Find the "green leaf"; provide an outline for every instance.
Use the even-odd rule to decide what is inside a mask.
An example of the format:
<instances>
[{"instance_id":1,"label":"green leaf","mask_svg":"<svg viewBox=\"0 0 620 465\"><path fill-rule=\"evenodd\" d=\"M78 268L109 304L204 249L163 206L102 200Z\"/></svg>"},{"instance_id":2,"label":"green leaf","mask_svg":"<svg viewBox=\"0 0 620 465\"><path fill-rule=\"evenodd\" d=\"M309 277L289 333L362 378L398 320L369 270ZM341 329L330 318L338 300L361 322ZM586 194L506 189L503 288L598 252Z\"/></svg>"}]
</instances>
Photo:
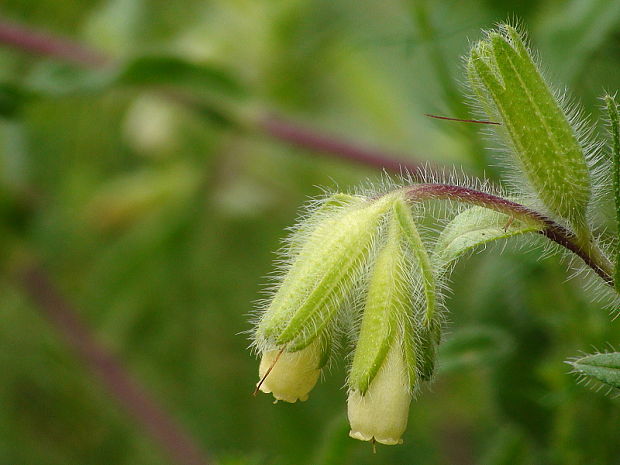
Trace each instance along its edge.
<instances>
[{"instance_id":1,"label":"green leaf","mask_svg":"<svg viewBox=\"0 0 620 465\"><path fill-rule=\"evenodd\" d=\"M40 98L54 98L78 95L97 94L107 90L112 83L114 72L109 69L101 69L79 68L65 63L43 62L33 68L32 72L25 78L22 84L25 90Z\"/></svg>"},{"instance_id":2,"label":"green leaf","mask_svg":"<svg viewBox=\"0 0 620 465\"><path fill-rule=\"evenodd\" d=\"M497 328L479 326L470 328L465 328L456 332L439 346L439 370L444 373L493 364L511 350L513 346L513 340L507 332Z\"/></svg>"},{"instance_id":3,"label":"green leaf","mask_svg":"<svg viewBox=\"0 0 620 465\"><path fill-rule=\"evenodd\" d=\"M542 225L513 219L507 215L481 207L473 207L457 215L442 231L436 243L432 258L435 268L438 272L445 271L449 265L465 253L477 247L499 239L503 239L532 232L537 232L542 229Z\"/></svg>"},{"instance_id":4,"label":"green leaf","mask_svg":"<svg viewBox=\"0 0 620 465\"><path fill-rule=\"evenodd\" d=\"M26 85L42 95L57 96L88 92L102 92L118 86L161 87L180 88L201 94L222 95L229 97L238 97L243 95L243 87L228 71L214 64L196 64L179 57L168 55L150 55L131 58L114 67L99 69L84 69L61 63L43 63L36 67L26 81Z\"/></svg>"},{"instance_id":5,"label":"green leaf","mask_svg":"<svg viewBox=\"0 0 620 465\"><path fill-rule=\"evenodd\" d=\"M229 126L238 124L231 105L234 100L244 96L244 88L228 71L214 64L198 64L173 56L140 56L128 60L117 66L100 69L84 69L61 63L40 63L20 84L8 85L6 90L0 89L0 115L13 115L28 99L16 97L27 96L31 99L38 98L56 98L73 96L102 94L114 88L123 87L156 88L170 98L185 104L200 116L222 126Z\"/></svg>"},{"instance_id":6,"label":"green leaf","mask_svg":"<svg viewBox=\"0 0 620 465\"><path fill-rule=\"evenodd\" d=\"M594 380L612 389L620 389L620 352L614 352L610 353L602 353L585 356L568 362L573 367L574 372L584 377L585 379Z\"/></svg>"}]
</instances>

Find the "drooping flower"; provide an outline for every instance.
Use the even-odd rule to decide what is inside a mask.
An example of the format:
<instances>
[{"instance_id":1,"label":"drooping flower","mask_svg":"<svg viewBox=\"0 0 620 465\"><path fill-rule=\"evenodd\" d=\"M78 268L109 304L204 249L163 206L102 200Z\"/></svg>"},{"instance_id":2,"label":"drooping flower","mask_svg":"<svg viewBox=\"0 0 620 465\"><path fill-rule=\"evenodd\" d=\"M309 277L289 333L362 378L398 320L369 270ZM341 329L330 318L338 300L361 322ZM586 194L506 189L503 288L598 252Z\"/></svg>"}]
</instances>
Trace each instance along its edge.
<instances>
[{"instance_id":1,"label":"drooping flower","mask_svg":"<svg viewBox=\"0 0 620 465\"><path fill-rule=\"evenodd\" d=\"M417 321L427 318L429 307L422 306L428 293L425 289L434 278L425 276L422 254L426 254L425 250L413 250L414 243L423 247L413 220L404 200L396 200L386 225L387 232L370 274L360 329L349 377L348 415L351 427L350 436L358 440L375 441L390 445L402 443L401 437L406 428L410 403L422 372L425 359L420 352L420 346L416 332ZM421 306L425 309L420 316L415 310Z\"/></svg>"},{"instance_id":2,"label":"drooping flower","mask_svg":"<svg viewBox=\"0 0 620 465\"><path fill-rule=\"evenodd\" d=\"M320 370L327 359L326 353L333 330L334 318L338 311L350 298L352 292L364 273L383 217L390 208L393 198L389 196L373 200L362 197L337 195L329 199L309 216L293 237L286 273L268 306L262 315L255 332L255 343L263 357L260 370L261 378L267 376L260 387L264 392L272 391L276 398L291 402L305 398L316 382Z\"/></svg>"},{"instance_id":3,"label":"drooping flower","mask_svg":"<svg viewBox=\"0 0 620 465\"><path fill-rule=\"evenodd\" d=\"M419 381L428 379L432 373L435 339L427 337L426 324L435 321L435 281L426 249L419 234L403 191L397 190L385 195L371 198L339 195L333 196L312 212L293 235L288 248L288 263L284 276L258 322L255 332L255 344L262 356L257 390L273 394L276 399L291 402L306 400L328 358L337 318L341 310L351 312L343 320L351 323L362 299L363 304L361 321L348 380L348 412L353 438L397 445L406 429L409 407Z\"/></svg>"}]
</instances>

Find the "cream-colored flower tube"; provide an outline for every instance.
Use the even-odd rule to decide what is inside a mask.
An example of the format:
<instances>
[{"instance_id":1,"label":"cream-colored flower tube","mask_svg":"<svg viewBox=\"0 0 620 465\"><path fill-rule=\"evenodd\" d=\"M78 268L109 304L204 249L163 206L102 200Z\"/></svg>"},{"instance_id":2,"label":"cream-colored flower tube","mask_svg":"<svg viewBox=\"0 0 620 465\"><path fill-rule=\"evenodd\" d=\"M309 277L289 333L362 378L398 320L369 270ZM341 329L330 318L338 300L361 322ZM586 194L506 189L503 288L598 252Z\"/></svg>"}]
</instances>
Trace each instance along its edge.
<instances>
[{"instance_id":1,"label":"cream-colored flower tube","mask_svg":"<svg viewBox=\"0 0 620 465\"><path fill-rule=\"evenodd\" d=\"M272 393L275 399L293 403L299 400L306 401L309 393L315 385L319 376L322 355L319 338L302 350L295 352L284 352L280 354L280 350L275 350L264 352L259 368L259 376L261 380L268 374L259 388L262 392ZM267 373L271 366L271 371Z\"/></svg>"},{"instance_id":2,"label":"cream-colored flower tube","mask_svg":"<svg viewBox=\"0 0 620 465\"><path fill-rule=\"evenodd\" d=\"M399 344L393 344L384 360L382 366L372 381L366 393L362 395L359 391L351 391L348 398L348 416L351 427L350 436L353 438L366 441L375 440L380 443L388 445L402 444L402 436L407 426L409 408L412 397L409 387L409 382L403 354Z\"/></svg>"}]
</instances>

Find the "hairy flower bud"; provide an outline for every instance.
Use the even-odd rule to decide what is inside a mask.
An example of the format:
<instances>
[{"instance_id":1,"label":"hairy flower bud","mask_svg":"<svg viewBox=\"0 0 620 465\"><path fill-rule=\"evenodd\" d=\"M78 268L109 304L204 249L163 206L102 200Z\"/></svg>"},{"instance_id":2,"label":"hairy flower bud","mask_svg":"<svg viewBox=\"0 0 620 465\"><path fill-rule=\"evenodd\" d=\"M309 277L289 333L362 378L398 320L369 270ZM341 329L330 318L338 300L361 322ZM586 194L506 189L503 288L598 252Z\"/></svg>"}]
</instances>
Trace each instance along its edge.
<instances>
[{"instance_id":1,"label":"hairy flower bud","mask_svg":"<svg viewBox=\"0 0 620 465\"><path fill-rule=\"evenodd\" d=\"M583 147L576 129L543 78L517 31L512 27L505 25L492 32L472 49L467 65L470 83L488 115L503 124L495 127L507 141L529 183L546 207L555 214L569 221L579 230L586 228L586 210L591 194L590 178Z\"/></svg>"},{"instance_id":2,"label":"hairy flower bud","mask_svg":"<svg viewBox=\"0 0 620 465\"><path fill-rule=\"evenodd\" d=\"M288 248L290 264L285 275L269 305L261 317L255 333L255 344L263 355L260 368L261 381L258 388L264 392L273 392L275 398L294 403L297 399L305 400L317 380L321 368L326 362L335 314L347 301L366 270L376 236L381 229L382 219L395 201L396 194L374 199L337 194L324 202L308 216L293 235Z\"/></svg>"}]
</instances>

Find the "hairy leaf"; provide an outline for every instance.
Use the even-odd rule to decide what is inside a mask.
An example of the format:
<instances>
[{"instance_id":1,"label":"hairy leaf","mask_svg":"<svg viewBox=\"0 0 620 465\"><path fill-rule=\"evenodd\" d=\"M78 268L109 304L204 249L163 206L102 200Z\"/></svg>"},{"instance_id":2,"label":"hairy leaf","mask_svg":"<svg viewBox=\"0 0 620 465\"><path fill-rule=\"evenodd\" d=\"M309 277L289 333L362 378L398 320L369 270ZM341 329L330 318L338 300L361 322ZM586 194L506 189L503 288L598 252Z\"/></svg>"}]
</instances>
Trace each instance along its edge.
<instances>
[{"instance_id":1,"label":"hairy leaf","mask_svg":"<svg viewBox=\"0 0 620 465\"><path fill-rule=\"evenodd\" d=\"M486 209L482 207L472 207L456 216L444 229L437 240L432 259L436 270L443 270L467 251L495 240L507 238L541 230L541 225L534 223L529 223L519 220L513 219L507 215Z\"/></svg>"},{"instance_id":2,"label":"hairy leaf","mask_svg":"<svg viewBox=\"0 0 620 465\"><path fill-rule=\"evenodd\" d=\"M613 352L611 353L601 353L586 356L567 362L572 365L574 372L588 379L592 379L599 382L604 386L611 388L620 389L620 352Z\"/></svg>"}]
</instances>

